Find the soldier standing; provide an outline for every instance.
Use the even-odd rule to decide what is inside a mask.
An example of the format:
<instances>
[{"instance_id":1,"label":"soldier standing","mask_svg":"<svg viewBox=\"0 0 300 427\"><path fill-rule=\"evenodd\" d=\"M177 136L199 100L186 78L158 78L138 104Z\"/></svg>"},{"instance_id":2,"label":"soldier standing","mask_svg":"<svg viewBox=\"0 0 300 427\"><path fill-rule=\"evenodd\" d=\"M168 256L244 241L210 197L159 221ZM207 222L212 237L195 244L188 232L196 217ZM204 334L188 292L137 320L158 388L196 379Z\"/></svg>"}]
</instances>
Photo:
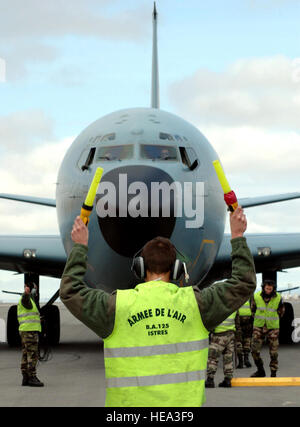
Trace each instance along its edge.
<instances>
[{"instance_id":1,"label":"soldier standing","mask_svg":"<svg viewBox=\"0 0 300 427\"><path fill-rule=\"evenodd\" d=\"M251 346L251 350L254 361L258 369L251 377L265 377L266 375L264 368L263 361L260 356L261 348L266 336L269 343L271 377L276 377L276 373L278 369L279 323L279 318L283 316L284 312L284 307L281 296L276 290L276 283L272 280L265 280L262 285L262 291L255 293L251 309L255 316L254 318L253 333Z\"/></svg>"},{"instance_id":2,"label":"soldier standing","mask_svg":"<svg viewBox=\"0 0 300 427\"><path fill-rule=\"evenodd\" d=\"M239 315L239 326L236 331L236 341L237 353L239 362L236 369L240 369L244 367L244 364L248 368L252 366L249 360L249 356L251 349L251 341L253 329L253 319L251 309L250 300L249 300L241 307L240 307L238 311Z\"/></svg>"},{"instance_id":3,"label":"soldier standing","mask_svg":"<svg viewBox=\"0 0 300 427\"><path fill-rule=\"evenodd\" d=\"M214 380L214 376L217 370L219 358L223 354L223 364L224 380L219 385L219 387L231 387L231 380L233 376L233 357L235 346L235 335L237 315L237 311L235 311L219 325L218 325L210 336L210 341L207 368L207 379L205 383L206 388L215 388Z\"/></svg>"},{"instance_id":4,"label":"soldier standing","mask_svg":"<svg viewBox=\"0 0 300 427\"><path fill-rule=\"evenodd\" d=\"M19 330L22 344L22 351L21 370L23 378L22 386L27 386L40 387L44 385L36 376L36 367L39 357L38 345L39 339L39 332L41 332L41 322L39 312L35 300L36 292L36 285L32 286L25 284L24 289L25 290L19 302L17 310L19 326Z\"/></svg>"}]
</instances>

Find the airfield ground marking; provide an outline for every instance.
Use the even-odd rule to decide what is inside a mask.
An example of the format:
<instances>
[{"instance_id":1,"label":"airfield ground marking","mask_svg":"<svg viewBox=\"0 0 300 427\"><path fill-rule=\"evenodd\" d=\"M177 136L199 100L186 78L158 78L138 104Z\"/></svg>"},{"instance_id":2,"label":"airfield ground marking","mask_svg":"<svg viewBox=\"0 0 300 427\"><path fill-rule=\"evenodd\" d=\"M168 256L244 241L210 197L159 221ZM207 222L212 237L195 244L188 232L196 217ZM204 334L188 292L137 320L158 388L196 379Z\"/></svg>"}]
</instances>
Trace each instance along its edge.
<instances>
[{"instance_id":1,"label":"airfield ground marking","mask_svg":"<svg viewBox=\"0 0 300 427\"><path fill-rule=\"evenodd\" d=\"M261 386L259 387L274 386L300 386L300 377L280 377L272 378L274 377L262 378L253 378L249 377L251 378L232 378L231 383L232 387L256 387Z\"/></svg>"}]
</instances>

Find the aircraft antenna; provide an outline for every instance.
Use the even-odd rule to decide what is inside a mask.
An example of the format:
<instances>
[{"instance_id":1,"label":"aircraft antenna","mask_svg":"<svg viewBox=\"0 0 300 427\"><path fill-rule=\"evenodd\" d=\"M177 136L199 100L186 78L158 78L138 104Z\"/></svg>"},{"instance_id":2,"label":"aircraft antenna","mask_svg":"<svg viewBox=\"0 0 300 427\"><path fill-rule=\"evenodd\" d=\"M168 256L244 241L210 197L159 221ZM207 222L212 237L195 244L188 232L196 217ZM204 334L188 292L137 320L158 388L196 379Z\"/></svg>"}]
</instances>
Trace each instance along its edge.
<instances>
[{"instance_id":1,"label":"aircraft antenna","mask_svg":"<svg viewBox=\"0 0 300 427\"><path fill-rule=\"evenodd\" d=\"M154 1L153 18L153 37L152 60L152 77L151 100L151 107L154 108L159 108L159 83L158 66L158 62L157 39L157 15L156 4Z\"/></svg>"}]
</instances>

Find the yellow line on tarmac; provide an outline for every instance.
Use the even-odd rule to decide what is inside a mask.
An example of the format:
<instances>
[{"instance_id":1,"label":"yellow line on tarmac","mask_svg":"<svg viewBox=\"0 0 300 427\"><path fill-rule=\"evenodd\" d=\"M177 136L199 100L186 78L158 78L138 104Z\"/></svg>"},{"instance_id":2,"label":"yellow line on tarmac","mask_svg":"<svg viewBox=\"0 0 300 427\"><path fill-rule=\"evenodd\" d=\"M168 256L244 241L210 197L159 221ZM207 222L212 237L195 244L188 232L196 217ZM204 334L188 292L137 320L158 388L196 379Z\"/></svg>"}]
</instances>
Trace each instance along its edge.
<instances>
[{"instance_id":1,"label":"yellow line on tarmac","mask_svg":"<svg viewBox=\"0 0 300 427\"><path fill-rule=\"evenodd\" d=\"M245 387L243 386L253 387L262 386L260 387L273 386L300 386L300 377L268 377L264 378L232 378L231 383L232 387Z\"/></svg>"}]
</instances>

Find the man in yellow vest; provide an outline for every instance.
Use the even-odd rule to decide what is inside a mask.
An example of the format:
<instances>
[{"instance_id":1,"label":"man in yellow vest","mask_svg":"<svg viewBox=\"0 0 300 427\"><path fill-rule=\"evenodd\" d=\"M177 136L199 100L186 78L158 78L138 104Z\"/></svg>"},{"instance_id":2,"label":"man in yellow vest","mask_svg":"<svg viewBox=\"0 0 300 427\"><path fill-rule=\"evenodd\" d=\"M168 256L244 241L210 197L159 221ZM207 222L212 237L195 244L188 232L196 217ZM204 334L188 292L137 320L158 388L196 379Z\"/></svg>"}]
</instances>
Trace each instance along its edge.
<instances>
[{"instance_id":1,"label":"man in yellow vest","mask_svg":"<svg viewBox=\"0 0 300 427\"><path fill-rule=\"evenodd\" d=\"M231 380L233 376L233 358L235 347L235 340L236 322L238 322L238 313L235 311L219 325L218 325L210 336L210 339L207 368L207 379L205 383L206 388L215 388L214 380L214 376L217 370L219 359L222 354L223 356L223 366L224 380L219 385L219 387L231 387Z\"/></svg>"},{"instance_id":2,"label":"man in yellow vest","mask_svg":"<svg viewBox=\"0 0 300 427\"><path fill-rule=\"evenodd\" d=\"M254 315L253 333L251 346L251 350L254 361L258 369L251 377L265 377L266 375L264 368L263 361L260 355L262 345L266 337L267 337L269 344L270 361L271 377L276 377L276 373L278 369L279 323L279 319L284 315L284 307L281 296L276 290L276 283L272 280L264 280L262 287L262 291L255 293L251 308Z\"/></svg>"},{"instance_id":3,"label":"man in yellow vest","mask_svg":"<svg viewBox=\"0 0 300 427\"><path fill-rule=\"evenodd\" d=\"M41 322L38 308L35 300L37 289L36 285L24 285L24 292L18 304L17 311L19 326L19 332L21 337L22 347L21 371L23 377L22 386L41 387L45 385L36 377L36 367L39 357L38 345L39 341L39 332L41 332Z\"/></svg>"},{"instance_id":4,"label":"man in yellow vest","mask_svg":"<svg viewBox=\"0 0 300 427\"><path fill-rule=\"evenodd\" d=\"M176 249L169 239L158 237L147 243L142 250L140 260L145 272L144 281L133 289L115 291L111 294L101 290L89 288L84 281L87 264L88 229L78 216L75 220L71 235L75 244L68 258L62 278L60 289L60 298L70 311L104 340L104 351L106 382L106 406L137 407L168 407L201 406L205 400L205 378L208 350L208 333L215 328L249 299L256 286L256 276L253 258L243 235L248 223L241 207L230 215L233 272L230 279L201 290L196 286L180 287L170 282L176 263Z\"/></svg>"}]
</instances>

